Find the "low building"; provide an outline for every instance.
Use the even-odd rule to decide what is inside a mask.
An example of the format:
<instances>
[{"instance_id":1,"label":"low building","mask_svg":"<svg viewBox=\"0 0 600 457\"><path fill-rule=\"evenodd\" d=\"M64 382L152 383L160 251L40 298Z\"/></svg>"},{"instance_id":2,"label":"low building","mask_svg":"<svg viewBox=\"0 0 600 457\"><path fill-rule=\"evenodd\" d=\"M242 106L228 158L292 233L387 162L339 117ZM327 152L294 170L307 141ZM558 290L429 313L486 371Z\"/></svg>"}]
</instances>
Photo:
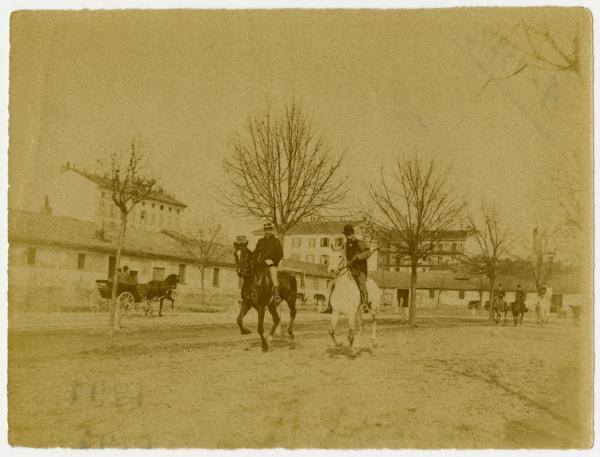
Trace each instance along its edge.
<instances>
[{"instance_id":1,"label":"low building","mask_svg":"<svg viewBox=\"0 0 600 457\"><path fill-rule=\"evenodd\" d=\"M117 239L94 222L25 211L9 210L9 242L8 295L11 309L50 310L87 307L89 296L95 288L97 279L109 279L114 271ZM121 265L127 265L140 284L163 279L170 274L177 274L181 277L176 296L177 305L194 306L200 303L200 295L202 290L197 258L175 238L164 232L142 230L132 227L127 230L122 254ZM220 245L213 260L205 272L205 293L209 302L228 307L235 306L240 295L239 286L232 249L229 245ZM281 266L297 276L300 285L305 284L303 292L307 294L326 293L327 283L327 270L319 265L307 265L303 262L286 261Z\"/></svg>"}]
</instances>

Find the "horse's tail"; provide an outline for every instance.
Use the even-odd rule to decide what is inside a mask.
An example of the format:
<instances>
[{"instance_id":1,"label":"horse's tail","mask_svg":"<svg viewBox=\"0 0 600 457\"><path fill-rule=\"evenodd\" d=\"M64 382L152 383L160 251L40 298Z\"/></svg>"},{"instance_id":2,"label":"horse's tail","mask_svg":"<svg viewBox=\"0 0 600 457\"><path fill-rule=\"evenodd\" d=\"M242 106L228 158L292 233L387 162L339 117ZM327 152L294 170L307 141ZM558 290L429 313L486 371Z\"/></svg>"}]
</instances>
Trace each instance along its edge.
<instances>
[{"instance_id":1,"label":"horse's tail","mask_svg":"<svg viewBox=\"0 0 600 457\"><path fill-rule=\"evenodd\" d=\"M290 307L295 307L297 296L297 281L295 275L291 274L290 275L290 286L289 299L288 303Z\"/></svg>"}]
</instances>

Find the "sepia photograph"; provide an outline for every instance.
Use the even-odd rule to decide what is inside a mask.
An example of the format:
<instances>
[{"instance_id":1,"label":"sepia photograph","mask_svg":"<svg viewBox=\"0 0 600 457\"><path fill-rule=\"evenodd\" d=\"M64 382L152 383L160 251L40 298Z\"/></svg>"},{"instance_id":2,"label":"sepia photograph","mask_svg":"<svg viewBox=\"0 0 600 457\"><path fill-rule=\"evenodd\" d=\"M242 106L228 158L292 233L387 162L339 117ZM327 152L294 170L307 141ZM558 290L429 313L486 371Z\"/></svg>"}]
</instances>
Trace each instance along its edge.
<instances>
[{"instance_id":1,"label":"sepia photograph","mask_svg":"<svg viewBox=\"0 0 600 457\"><path fill-rule=\"evenodd\" d=\"M592 12L584 7L508 7L404 8L399 4L382 8L267 8L103 9L15 9L7 13L7 171L6 238L6 330L7 446L14 448L123 449L562 449L590 450L594 445L594 128Z\"/></svg>"}]
</instances>

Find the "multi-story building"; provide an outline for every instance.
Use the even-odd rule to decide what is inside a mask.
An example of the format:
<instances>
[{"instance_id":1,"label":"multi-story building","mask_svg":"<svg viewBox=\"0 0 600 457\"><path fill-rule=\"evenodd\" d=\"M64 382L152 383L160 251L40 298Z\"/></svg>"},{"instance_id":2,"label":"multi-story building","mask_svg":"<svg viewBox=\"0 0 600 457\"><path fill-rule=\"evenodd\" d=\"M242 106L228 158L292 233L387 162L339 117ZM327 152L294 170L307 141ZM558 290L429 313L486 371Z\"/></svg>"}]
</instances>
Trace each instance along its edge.
<instances>
[{"instance_id":1,"label":"multi-story building","mask_svg":"<svg viewBox=\"0 0 600 457\"><path fill-rule=\"evenodd\" d=\"M465 252L465 247L468 237L468 231L462 229L458 230L448 230L435 234L435 246L432 253L428 256L420 261L419 266L419 271L425 272L434 269L446 267L459 264L461 257ZM400 254L391 244L380 246L378 270L391 271L410 271L411 267L410 262L410 257Z\"/></svg>"},{"instance_id":2,"label":"multi-story building","mask_svg":"<svg viewBox=\"0 0 600 457\"><path fill-rule=\"evenodd\" d=\"M332 249L343 249L345 238L342 232L345 224L352 224L358 237L366 241L368 237L361 233L361 221L357 220L349 221L332 221L298 222L286 235L284 241L284 257L307 262L327 265L332 257ZM467 230L447 230L442 233L441 237L437 234L439 240L433 253L425 259L421 260L418 271L423 272L458 264L464 252L468 234ZM371 242L372 254L368 262L369 271L381 270L388 271L410 271L410 261L408 257L397 254L393 247ZM254 243L263 234L262 230L253 230Z\"/></svg>"},{"instance_id":3,"label":"multi-story building","mask_svg":"<svg viewBox=\"0 0 600 457\"><path fill-rule=\"evenodd\" d=\"M53 178L46 193L44 205L44 211L53 215L71 217L96 223L100 226L109 229L117 227L120 222L120 210L112 200L112 184L109 176L90 173L84 169L79 169L68 163L61 167L60 173ZM128 217L128 226L153 231L159 231L165 229L177 230L183 227L183 214L187 205L181 202L161 188L150 193L146 200L138 204Z\"/></svg>"},{"instance_id":4,"label":"multi-story building","mask_svg":"<svg viewBox=\"0 0 600 457\"><path fill-rule=\"evenodd\" d=\"M284 258L318 264L328 265L333 255L333 250L338 250L343 249L345 240L343 233L343 228L345 224L353 224L357 237L362 238L360 230L361 221L316 221L314 222L299 222L286 234L283 247L284 253ZM368 261L369 269L373 270L377 269L378 259L377 251L374 250L373 254ZM259 229L252 232L253 237L250 241L255 243L262 236L263 231Z\"/></svg>"}]
</instances>

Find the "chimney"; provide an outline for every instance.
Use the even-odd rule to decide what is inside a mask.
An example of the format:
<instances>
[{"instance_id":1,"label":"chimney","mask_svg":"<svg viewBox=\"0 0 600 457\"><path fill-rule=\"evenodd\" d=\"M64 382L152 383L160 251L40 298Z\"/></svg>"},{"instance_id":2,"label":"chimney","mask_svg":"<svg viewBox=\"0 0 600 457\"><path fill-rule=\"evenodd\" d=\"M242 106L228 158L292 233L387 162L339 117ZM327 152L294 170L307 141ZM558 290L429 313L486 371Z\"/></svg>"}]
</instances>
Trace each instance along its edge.
<instances>
[{"instance_id":1,"label":"chimney","mask_svg":"<svg viewBox=\"0 0 600 457\"><path fill-rule=\"evenodd\" d=\"M47 194L44 199L44 206L42 210L43 213L51 215L52 213L52 209L49 204L49 197Z\"/></svg>"}]
</instances>

